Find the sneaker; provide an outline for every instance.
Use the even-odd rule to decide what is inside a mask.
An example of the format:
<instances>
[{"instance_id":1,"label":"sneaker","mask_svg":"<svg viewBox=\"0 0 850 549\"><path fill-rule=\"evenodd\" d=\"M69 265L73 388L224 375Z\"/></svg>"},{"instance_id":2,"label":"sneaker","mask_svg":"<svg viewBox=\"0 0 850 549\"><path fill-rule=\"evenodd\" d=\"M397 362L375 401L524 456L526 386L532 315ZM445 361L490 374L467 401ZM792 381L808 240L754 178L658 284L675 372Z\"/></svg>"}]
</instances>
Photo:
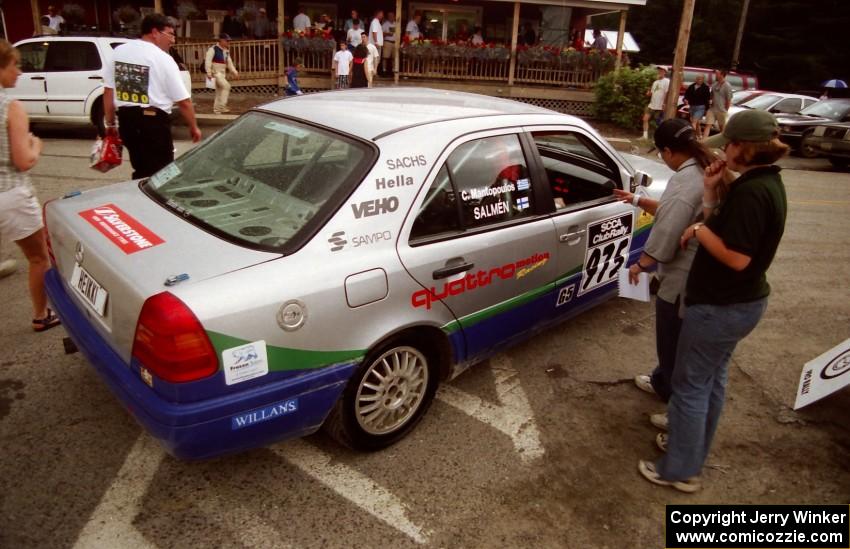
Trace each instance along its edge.
<instances>
[{"instance_id":1,"label":"sneaker","mask_svg":"<svg viewBox=\"0 0 850 549\"><path fill-rule=\"evenodd\" d=\"M0 278L10 275L17 270L17 261L13 259L8 259L6 260L0 261Z\"/></svg>"},{"instance_id":2,"label":"sneaker","mask_svg":"<svg viewBox=\"0 0 850 549\"><path fill-rule=\"evenodd\" d=\"M658 433L655 439L656 445L662 452L667 452L668 442L668 433Z\"/></svg>"},{"instance_id":3,"label":"sneaker","mask_svg":"<svg viewBox=\"0 0 850 549\"><path fill-rule=\"evenodd\" d=\"M651 483L662 486L668 486L685 493L693 493L701 490L701 484L698 478L694 477L683 481L670 481L664 480L656 470L653 462L645 460L639 460L638 469L642 476Z\"/></svg>"},{"instance_id":4,"label":"sneaker","mask_svg":"<svg viewBox=\"0 0 850 549\"><path fill-rule=\"evenodd\" d=\"M635 385L640 389L648 393L655 395L656 393L651 383L651 379L649 375L637 375L634 379Z\"/></svg>"},{"instance_id":5,"label":"sneaker","mask_svg":"<svg viewBox=\"0 0 850 549\"><path fill-rule=\"evenodd\" d=\"M666 412L664 413L650 414L650 421L653 426L664 431L668 431L668 416Z\"/></svg>"}]
</instances>

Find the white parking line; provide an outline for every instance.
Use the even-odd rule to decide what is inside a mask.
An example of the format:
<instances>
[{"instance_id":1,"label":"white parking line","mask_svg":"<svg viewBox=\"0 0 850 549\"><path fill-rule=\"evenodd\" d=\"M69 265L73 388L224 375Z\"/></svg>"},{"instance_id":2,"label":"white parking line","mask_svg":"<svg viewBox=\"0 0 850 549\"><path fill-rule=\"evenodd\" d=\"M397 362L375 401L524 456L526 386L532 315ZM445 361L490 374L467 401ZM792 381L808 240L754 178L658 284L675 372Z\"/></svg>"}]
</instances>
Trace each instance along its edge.
<instances>
[{"instance_id":1,"label":"white parking line","mask_svg":"<svg viewBox=\"0 0 850 549\"><path fill-rule=\"evenodd\" d=\"M527 463L543 456L545 452L529 401L521 385L517 371L513 368L510 358L503 354L499 354L491 359L491 367L494 373L497 394L501 405L496 405L461 390L449 384L442 385L437 395L438 399L491 426L510 437L522 460Z\"/></svg>"},{"instance_id":2,"label":"white parking line","mask_svg":"<svg viewBox=\"0 0 850 549\"><path fill-rule=\"evenodd\" d=\"M276 453L299 468L307 474L357 506L420 544L427 543L430 533L407 519L407 506L388 490L356 470L341 463L331 463L332 456L301 440L292 440L272 448Z\"/></svg>"},{"instance_id":3,"label":"white parking line","mask_svg":"<svg viewBox=\"0 0 850 549\"><path fill-rule=\"evenodd\" d=\"M86 524L74 545L74 549L112 549L119 546L123 549L154 548L154 544L149 543L132 524L139 511L141 502L164 456L164 452L153 438L142 432L127 456L113 483L105 493Z\"/></svg>"}]
</instances>

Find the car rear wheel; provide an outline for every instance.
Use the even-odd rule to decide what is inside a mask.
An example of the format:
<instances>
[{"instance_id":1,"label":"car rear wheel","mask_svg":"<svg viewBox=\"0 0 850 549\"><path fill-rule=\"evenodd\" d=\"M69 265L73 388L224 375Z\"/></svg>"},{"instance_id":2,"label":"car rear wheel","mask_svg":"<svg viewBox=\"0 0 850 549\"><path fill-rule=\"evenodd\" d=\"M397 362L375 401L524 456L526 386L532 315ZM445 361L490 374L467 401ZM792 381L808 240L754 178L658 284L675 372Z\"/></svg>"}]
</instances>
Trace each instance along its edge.
<instances>
[{"instance_id":1,"label":"car rear wheel","mask_svg":"<svg viewBox=\"0 0 850 549\"><path fill-rule=\"evenodd\" d=\"M351 380L332 411L325 426L329 434L344 445L360 450L372 451L384 448L396 442L408 434L419 421L432 402L438 382L435 360L422 351L416 341L399 340L383 346L368 356Z\"/></svg>"},{"instance_id":2,"label":"car rear wheel","mask_svg":"<svg viewBox=\"0 0 850 549\"><path fill-rule=\"evenodd\" d=\"M818 156L818 149L814 145L812 141L812 132L810 131L803 134L799 148L799 153L802 157L807 158L814 158Z\"/></svg>"}]
</instances>

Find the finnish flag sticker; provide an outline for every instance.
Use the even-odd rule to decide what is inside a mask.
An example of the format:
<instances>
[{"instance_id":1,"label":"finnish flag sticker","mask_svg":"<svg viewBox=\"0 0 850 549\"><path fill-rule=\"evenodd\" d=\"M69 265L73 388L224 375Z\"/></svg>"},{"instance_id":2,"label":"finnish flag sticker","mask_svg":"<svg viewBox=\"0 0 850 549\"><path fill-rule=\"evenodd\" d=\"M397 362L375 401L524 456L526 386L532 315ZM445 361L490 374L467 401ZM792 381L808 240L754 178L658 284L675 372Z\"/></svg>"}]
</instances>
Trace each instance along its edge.
<instances>
[{"instance_id":1,"label":"finnish flag sticker","mask_svg":"<svg viewBox=\"0 0 850 549\"><path fill-rule=\"evenodd\" d=\"M529 201L528 197L521 197L523 198L518 198L516 201L517 208L520 210L524 210L528 208L529 206Z\"/></svg>"}]
</instances>

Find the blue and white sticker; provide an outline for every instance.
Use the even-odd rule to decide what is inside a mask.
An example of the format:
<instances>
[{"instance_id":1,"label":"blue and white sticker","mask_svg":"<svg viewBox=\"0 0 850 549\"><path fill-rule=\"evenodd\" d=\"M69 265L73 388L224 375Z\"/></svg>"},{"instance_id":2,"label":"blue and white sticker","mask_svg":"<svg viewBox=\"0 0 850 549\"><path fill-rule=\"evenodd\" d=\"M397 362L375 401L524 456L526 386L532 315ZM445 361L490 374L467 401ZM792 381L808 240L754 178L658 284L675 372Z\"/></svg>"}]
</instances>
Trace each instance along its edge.
<instances>
[{"instance_id":1,"label":"blue and white sticker","mask_svg":"<svg viewBox=\"0 0 850 549\"><path fill-rule=\"evenodd\" d=\"M286 415L293 413L298 411L298 399L294 398L250 411L242 414L236 415L231 417L231 424L232 430L248 427Z\"/></svg>"},{"instance_id":2,"label":"blue and white sticker","mask_svg":"<svg viewBox=\"0 0 850 549\"><path fill-rule=\"evenodd\" d=\"M520 191L528 190L530 187L530 181L528 178L525 178L517 180L517 189Z\"/></svg>"},{"instance_id":3,"label":"blue and white sticker","mask_svg":"<svg viewBox=\"0 0 850 549\"><path fill-rule=\"evenodd\" d=\"M260 340L222 351L222 362L227 386L246 381L268 374L268 364L265 340Z\"/></svg>"},{"instance_id":4,"label":"blue and white sticker","mask_svg":"<svg viewBox=\"0 0 850 549\"><path fill-rule=\"evenodd\" d=\"M529 201L528 197L524 197L516 199L516 203L517 207L520 211L527 209L529 206Z\"/></svg>"}]
</instances>

